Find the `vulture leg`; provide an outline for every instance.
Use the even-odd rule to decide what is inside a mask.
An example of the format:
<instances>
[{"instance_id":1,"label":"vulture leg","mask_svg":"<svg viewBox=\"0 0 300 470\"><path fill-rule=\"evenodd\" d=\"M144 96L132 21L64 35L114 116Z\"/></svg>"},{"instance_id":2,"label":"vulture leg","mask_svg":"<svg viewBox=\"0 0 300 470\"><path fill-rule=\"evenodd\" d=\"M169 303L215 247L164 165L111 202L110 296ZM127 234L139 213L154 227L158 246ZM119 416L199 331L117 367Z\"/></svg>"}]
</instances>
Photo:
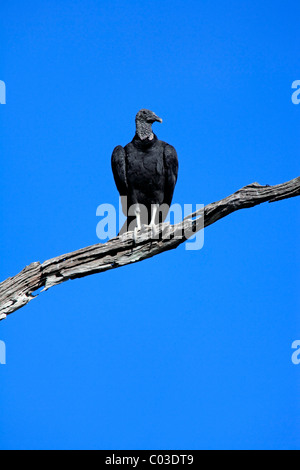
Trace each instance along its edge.
<instances>
[{"instance_id":1,"label":"vulture leg","mask_svg":"<svg viewBox=\"0 0 300 470\"><path fill-rule=\"evenodd\" d=\"M152 210L151 217L150 225L152 238L155 238L157 233L155 221L157 213L159 206L158 204L152 204L151 209Z\"/></svg>"},{"instance_id":2,"label":"vulture leg","mask_svg":"<svg viewBox=\"0 0 300 470\"><path fill-rule=\"evenodd\" d=\"M138 232L141 231L142 227L141 222L141 213L140 208L138 204L136 204L135 209L136 225L134 229L133 237L135 242L137 241Z\"/></svg>"}]
</instances>

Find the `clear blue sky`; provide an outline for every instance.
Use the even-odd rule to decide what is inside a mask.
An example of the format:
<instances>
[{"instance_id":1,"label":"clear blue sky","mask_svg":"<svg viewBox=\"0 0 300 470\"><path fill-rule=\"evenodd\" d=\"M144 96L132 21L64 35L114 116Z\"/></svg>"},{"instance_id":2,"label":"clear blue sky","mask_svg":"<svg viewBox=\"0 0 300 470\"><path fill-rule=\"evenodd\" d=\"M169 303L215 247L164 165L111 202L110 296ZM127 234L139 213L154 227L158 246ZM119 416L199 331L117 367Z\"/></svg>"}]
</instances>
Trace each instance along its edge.
<instances>
[{"instance_id":1,"label":"clear blue sky","mask_svg":"<svg viewBox=\"0 0 300 470\"><path fill-rule=\"evenodd\" d=\"M1 136L1 174L0 201L1 215L0 280L4 280L32 262L44 260L98 242L96 232L98 204L118 204L118 194L111 174L110 159L114 146L128 143L134 135L134 116L141 107L150 108L163 118L163 124L154 124L158 136L176 147L181 165L173 202L206 204L224 197L251 182L274 185L299 176L299 141L300 107L291 102L293 80L300 80L299 1L132 1L61 0L31 1L11 0L0 5L0 79L7 83L7 104L0 106ZM183 247L134 265L69 282L49 290L0 323L0 339L6 343L7 365L0 365L0 449L177 449L300 448L300 367L291 363L292 341L300 339L299 250L299 198L239 211L205 230L205 244L201 251L186 251Z\"/></svg>"}]
</instances>

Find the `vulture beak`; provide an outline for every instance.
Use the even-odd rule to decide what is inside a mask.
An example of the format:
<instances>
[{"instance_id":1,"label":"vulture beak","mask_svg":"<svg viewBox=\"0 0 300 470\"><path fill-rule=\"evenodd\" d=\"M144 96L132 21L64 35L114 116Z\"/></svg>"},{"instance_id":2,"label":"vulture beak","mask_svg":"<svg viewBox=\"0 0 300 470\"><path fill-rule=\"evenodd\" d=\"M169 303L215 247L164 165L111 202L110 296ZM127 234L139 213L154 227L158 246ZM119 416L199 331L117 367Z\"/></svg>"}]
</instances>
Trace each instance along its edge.
<instances>
[{"instance_id":1,"label":"vulture beak","mask_svg":"<svg viewBox=\"0 0 300 470\"><path fill-rule=\"evenodd\" d=\"M150 121L151 123L158 122L162 123L163 122L161 118L159 117L154 113L153 112L153 116L152 116Z\"/></svg>"}]
</instances>

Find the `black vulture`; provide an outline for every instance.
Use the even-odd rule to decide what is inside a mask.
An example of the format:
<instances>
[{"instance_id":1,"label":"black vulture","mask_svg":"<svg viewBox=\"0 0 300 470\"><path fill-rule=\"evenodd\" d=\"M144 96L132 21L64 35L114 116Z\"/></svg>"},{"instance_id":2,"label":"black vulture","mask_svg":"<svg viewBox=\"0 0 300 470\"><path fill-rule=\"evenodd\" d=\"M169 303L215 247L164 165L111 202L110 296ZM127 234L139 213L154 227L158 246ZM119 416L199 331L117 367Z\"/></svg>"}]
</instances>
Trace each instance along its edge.
<instances>
[{"instance_id":1,"label":"black vulture","mask_svg":"<svg viewBox=\"0 0 300 470\"><path fill-rule=\"evenodd\" d=\"M136 132L134 138L124 148L120 145L114 148L111 161L114 179L122 201L122 209L127 219L118 235L134 230L134 237L146 225L150 225L155 234L155 225L165 220L171 204L178 173L178 160L177 153L174 147L158 139L152 130L152 123L163 121L153 112L143 108L137 114L135 119L136 125Z\"/></svg>"}]
</instances>

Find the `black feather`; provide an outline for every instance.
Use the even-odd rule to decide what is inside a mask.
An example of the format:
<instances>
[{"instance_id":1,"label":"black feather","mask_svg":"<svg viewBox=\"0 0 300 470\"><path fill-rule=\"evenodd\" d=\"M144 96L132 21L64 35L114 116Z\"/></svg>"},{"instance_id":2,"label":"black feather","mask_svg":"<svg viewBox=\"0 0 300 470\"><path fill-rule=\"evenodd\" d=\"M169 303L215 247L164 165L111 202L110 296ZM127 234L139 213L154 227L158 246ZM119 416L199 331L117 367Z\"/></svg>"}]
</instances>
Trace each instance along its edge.
<instances>
[{"instance_id":1,"label":"black feather","mask_svg":"<svg viewBox=\"0 0 300 470\"><path fill-rule=\"evenodd\" d=\"M122 204L124 214L128 217L128 224L132 222L136 217L127 215L130 207L136 204L145 206L146 212L141 211L141 221L145 224L149 225L151 218L151 205L155 204L159 204L160 216L156 223L164 221L166 217L171 204L178 174L178 160L177 153L174 147L160 140L159 141L154 133L153 138L141 140L136 133L132 141L124 147L118 146L114 149L112 156L112 169L116 185L119 192L120 196L127 196L127 207ZM119 233L125 232L125 225Z\"/></svg>"}]
</instances>

